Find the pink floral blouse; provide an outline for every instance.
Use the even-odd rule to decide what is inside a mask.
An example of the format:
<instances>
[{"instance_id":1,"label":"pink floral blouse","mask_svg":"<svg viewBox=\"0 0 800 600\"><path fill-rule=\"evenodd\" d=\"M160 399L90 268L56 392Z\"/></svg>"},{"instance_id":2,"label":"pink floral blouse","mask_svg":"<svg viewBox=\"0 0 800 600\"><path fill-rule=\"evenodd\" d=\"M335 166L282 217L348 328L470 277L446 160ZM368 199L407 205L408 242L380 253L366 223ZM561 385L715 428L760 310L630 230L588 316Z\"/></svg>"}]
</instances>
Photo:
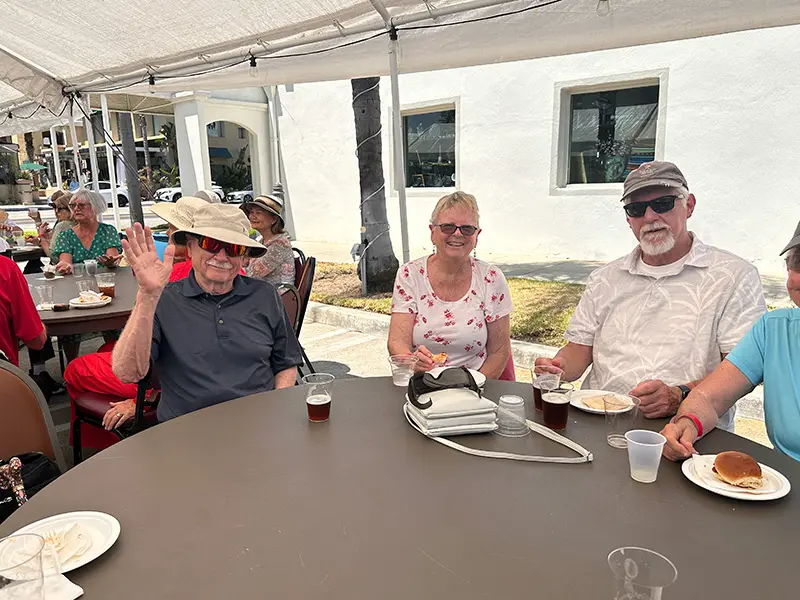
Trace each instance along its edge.
<instances>
[{"instance_id":1,"label":"pink floral blouse","mask_svg":"<svg viewBox=\"0 0 800 600\"><path fill-rule=\"evenodd\" d=\"M461 299L449 302L441 300L433 291L427 273L427 256L402 265L397 273L392 301L392 313L413 313L415 317L412 340L413 350L422 344L434 354L444 352L448 354L447 365L480 369L486 358L487 324L512 313L512 304L506 279L500 269L478 259L470 258L472 269L472 281L469 291Z\"/></svg>"},{"instance_id":2,"label":"pink floral blouse","mask_svg":"<svg viewBox=\"0 0 800 600\"><path fill-rule=\"evenodd\" d=\"M264 244L267 248L267 253L257 259L252 259L244 269L247 276L264 280L275 285L283 283L295 284L295 265L291 242L288 233L283 233L276 236Z\"/></svg>"}]
</instances>

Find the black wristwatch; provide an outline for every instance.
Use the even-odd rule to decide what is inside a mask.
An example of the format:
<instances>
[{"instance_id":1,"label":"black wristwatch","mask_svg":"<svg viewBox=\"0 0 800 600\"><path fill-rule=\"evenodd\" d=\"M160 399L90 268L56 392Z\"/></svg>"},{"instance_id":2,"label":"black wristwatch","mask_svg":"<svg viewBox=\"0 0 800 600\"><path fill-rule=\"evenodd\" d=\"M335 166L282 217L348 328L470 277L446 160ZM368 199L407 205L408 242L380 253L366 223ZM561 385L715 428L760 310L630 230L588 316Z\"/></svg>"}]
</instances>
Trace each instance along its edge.
<instances>
[{"instance_id":1,"label":"black wristwatch","mask_svg":"<svg viewBox=\"0 0 800 600\"><path fill-rule=\"evenodd\" d=\"M685 400L691 391L689 387L685 385L679 385L677 386L681 391L681 402Z\"/></svg>"}]
</instances>

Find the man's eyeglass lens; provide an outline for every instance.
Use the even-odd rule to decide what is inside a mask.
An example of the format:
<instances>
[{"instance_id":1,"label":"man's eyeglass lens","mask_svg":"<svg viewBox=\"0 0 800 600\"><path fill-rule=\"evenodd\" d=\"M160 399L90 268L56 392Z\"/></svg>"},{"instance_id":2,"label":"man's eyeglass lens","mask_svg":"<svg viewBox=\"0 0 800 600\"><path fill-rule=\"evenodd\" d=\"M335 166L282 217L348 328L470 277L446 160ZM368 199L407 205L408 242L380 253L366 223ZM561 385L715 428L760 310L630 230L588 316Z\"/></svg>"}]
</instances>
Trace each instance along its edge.
<instances>
[{"instance_id":1,"label":"man's eyeglass lens","mask_svg":"<svg viewBox=\"0 0 800 600\"><path fill-rule=\"evenodd\" d=\"M221 250L224 249L229 256L244 256L248 249L247 245L233 244L219 241L212 238L198 236L197 238L199 246L204 250L216 254Z\"/></svg>"},{"instance_id":2,"label":"man's eyeglass lens","mask_svg":"<svg viewBox=\"0 0 800 600\"><path fill-rule=\"evenodd\" d=\"M629 217L636 218L643 217L646 212L648 207L652 208L655 213L662 214L670 211L673 209L678 196L665 196L644 202L636 202L630 203L624 206L624 210Z\"/></svg>"},{"instance_id":3,"label":"man's eyeglass lens","mask_svg":"<svg viewBox=\"0 0 800 600\"><path fill-rule=\"evenodd\" d=\"M444 234L449 235L453 234L457 229L460 230L461 234L467 237L472 236L477 231L477 227L469 225L460 225L460 226L453 224L440 224L438 226Z\"/></svg>"}]
</instances>

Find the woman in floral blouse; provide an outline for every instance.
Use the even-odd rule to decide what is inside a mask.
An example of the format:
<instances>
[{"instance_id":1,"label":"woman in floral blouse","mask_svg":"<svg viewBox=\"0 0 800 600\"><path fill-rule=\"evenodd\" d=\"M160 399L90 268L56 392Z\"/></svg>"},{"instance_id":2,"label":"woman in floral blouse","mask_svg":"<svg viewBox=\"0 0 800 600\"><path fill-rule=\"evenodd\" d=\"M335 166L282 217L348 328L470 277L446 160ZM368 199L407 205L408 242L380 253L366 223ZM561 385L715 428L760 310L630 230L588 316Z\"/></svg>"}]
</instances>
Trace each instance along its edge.
<instances>
[{"instance_id":1,"label":"woman in floral blouse","mask_svg":"<svg viewBox=\"0 0 800 600\"><path fill-rule=\"evenodd\" d=\"M440 199L434 209L429 227L436 253L404 264L398 271L393 294L388 349L391 355L414 354L419 360L416 368L427 371L435 366L434 354L446 353L446 365L467 367L478 370L489 378L498 379L504 370L511 354L509 321L512 305L508 286L501 270L470 255L476 246L480 231L478 205L473 195L457 191Z\"/></svg>"},{"instance_id":2,"label":"woman in floral blouse","mask_svg":"<svg viewBox=\"0 0 800 600\"><path fill-rule=\"evenodd\" d=\"M270 195L256 196L252 201L243 203L241 208L247 216L251 225L262 237L262 243L267 249L266 254L250 261L245 270L247 276L264 280L275 285L284 284L295 284L295 267L291 241L288 234L284 230L285 225L282 214L283 202L278 196Z\"/></svg>"}]
</instances>

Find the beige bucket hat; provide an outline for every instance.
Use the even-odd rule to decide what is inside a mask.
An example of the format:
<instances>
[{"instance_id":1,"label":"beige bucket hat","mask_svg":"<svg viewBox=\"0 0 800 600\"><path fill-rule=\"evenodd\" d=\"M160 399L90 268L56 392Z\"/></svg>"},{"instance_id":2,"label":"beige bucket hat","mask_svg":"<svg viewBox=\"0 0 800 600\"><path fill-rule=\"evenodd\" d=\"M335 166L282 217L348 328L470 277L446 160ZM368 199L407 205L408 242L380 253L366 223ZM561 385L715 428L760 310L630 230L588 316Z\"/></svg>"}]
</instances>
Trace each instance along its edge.
<instances>
[{"instance_id":1,"label":"beige bucket hat","mask_svg":"<svg viewBox=\"0 0 800 600\"><path fill-rule=\"evenodd\" d=\"M277 194L265 194L257 196L251 201L242 203L239 207L245 214L249 214L250 207L256 206L275 216L280 220L282 229L286 227L283 215L283 201Z\"/></svg>"},{"instance_id":2,"label":"beige bucket hat","mask_svg":"<svg viewBox=\"0 0 800 600\"><path fill-rule=\"evenodd\" d=\"M245 215L238 207L233 205L204 203L204 205L195 211L192 226L180 229L173 234L173 238L176 244L186 245L186 234L193 234L207 237L226 243L243 245L249 248L247 255L251 257L260 257L266 253L267 248L249 237L250 225Z\"/></svg>"},{"instance_id":3,"label":"beige bucket hat","mask_svg":"<svg viewBox=\"0 0 800 600\"><path fill-rule=\"evenodd\" d=\"M207 201L197 197L189 196L184 196L177 200L177 202L162 202L152 205L150 209L152 213L158 216L178 229L187 229L192 227L194 213L200 208L207 205Z\"/></svg>"}]
</instances>

